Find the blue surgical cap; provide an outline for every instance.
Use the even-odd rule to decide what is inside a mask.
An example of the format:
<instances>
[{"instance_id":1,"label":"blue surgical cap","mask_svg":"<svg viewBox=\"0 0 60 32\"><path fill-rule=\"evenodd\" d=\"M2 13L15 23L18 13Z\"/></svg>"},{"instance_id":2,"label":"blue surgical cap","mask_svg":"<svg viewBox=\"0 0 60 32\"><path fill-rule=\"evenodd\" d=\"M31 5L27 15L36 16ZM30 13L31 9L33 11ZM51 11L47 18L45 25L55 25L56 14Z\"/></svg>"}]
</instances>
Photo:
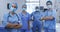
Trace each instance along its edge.
<instances>
[{"instance_id":1,"label":"blue surgical cap","mask_svg":"<svg viewBox=\"0 0 60 32\"><path fill-rule=\"evenodd\" d=\"M9 10L12 6L12 4L15 4L16 5L16 9L18 9L18 7L17 3L13 2L14 3L9 3Z\"/></svg>"}]
</instances>

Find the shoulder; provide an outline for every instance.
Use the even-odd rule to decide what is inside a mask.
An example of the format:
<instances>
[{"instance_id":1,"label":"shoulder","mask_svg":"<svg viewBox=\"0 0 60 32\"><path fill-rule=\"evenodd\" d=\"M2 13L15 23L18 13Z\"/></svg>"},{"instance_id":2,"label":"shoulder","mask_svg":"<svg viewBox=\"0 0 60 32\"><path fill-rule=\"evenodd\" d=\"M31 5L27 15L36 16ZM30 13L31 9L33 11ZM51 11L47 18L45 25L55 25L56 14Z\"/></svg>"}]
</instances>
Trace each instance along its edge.
<instances>
[{"instance_id":1,"label":"shoulder","mask_svg":"<svg viewBox=\"0 0 60 32\"><path fill-rule=\"evenodd\" d=\"M54 8L52 12L55 13L56 13L56 10Z\"/></svg>"},{"instance_id":2,"label":"shoulder","mask_svg":"<svg viewBox=\"0 0 60 32\"><path fill-rule=\"evenodd\" d=\"M56 12L56 9L53 9L53 12Z\"/></svg>"},{"instance_id":3,"label":"shoulder","mask_svg":"<svg viewBox=\"0 0 60 32\"><path fill-rule=\"evenodd\" d=\"M22 13L21 11L20 13L17 14L21 16L22 14Z\"/></svg>"},{"instance_id":4,"label":"shoulder","mask_svg":"<svg viewBox=\"0 0 60 32\"><path fill-rule=\"evenodd\" d=\"M9 15L9 13L5 13L3 17L8 17Z\"/></svg>"}]
</instances>

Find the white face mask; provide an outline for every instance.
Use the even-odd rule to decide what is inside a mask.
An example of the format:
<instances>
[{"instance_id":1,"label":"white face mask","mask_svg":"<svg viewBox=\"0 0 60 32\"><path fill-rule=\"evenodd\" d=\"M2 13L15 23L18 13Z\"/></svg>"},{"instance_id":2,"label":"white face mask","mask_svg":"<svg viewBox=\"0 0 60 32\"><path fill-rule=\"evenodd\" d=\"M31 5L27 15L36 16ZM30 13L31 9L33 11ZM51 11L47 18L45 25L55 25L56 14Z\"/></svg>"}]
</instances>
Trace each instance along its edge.
<instances>
[{"instance_id":1,"label":"white face mask","mask_svg":"<svg viewBox=\"0 0 60 32\"><path fill-rule=\"evenodd\" d=\"M48 7L47 5L48 9L52 8L52 5L48 5Z\"/></svg>"},{"instance_id":2,"label":"white face mask","mask_svg":"<svg viewBox=\"0 0 60 32\"><path fill-rule=\"evenodd\" d=\"M39 11L39 9L36 9L36 11Z\"/></svg>"},{"instance_id":3,"label":"white face mask","mask_svg":"<svg viewBox=\"0 0 60 32\"><path fill-rule=\"evenodd\" d=\"M12 7L9 9L13 12L14 12L18 9Z\"/></svg>"},{"instance_id":4,"label":"white face mask","mask_svg":"<svg viewBox=\"0 0 60 32\"><path fill-rule=\"evenodd\" d=\"M23 8L23 10L26 10L26 8Z\"/></svg>"},{"instance_id":5,"label":"white face mask","mask_svg":"<svg viewBox=\"0 0 60 32\"><path fill-rule=\"evenodd\" d=\"M40 10L42 12L45 10Z\"/></svg>"}]
</instances>

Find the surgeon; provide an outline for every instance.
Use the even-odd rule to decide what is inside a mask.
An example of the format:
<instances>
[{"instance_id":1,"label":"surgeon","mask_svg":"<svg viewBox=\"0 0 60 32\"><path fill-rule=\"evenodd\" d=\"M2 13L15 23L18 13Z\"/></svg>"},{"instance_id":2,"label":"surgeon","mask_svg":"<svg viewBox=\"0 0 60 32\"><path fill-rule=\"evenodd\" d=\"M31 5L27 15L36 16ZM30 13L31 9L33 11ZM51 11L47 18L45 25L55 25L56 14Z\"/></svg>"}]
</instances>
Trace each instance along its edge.
<instances>
[{"instance_id":1,"label":"surgeon","mask_svg":"<svg viewBox=\"0 0 60 32\"><path fill-rule=\"evenodd\" d=\"M47 1L46 3L48 10L46 10L46 15L45 13L46 16L41 19L45 20L44 25L44 32L56 32L56 12L57 11L53 10L52 6L52 2L51 1Z\"/></svg>"},{"instance_id":2,"label":"surgeon","mask_svg":"<svg viewBox=\"0 0 60 32\"><path fill-rule=\"evenodd\" d=\"M30 25L29 24L30 20L29 22L30 14L26 12L27 8L27 5L25 4L23 5L22 6L22 11L23 12L19 13L20 18L21 16L22 23L21 32L30 32Z\"/></svg>"},{"instance_id":3,"label":"surgeon","mask_svg":"<svg viewBox=\"0 0 60 32\"><path fill-rule=\"evenodd\" d=\"M43 10L40 11L39 7L37 5L34 12L32 12L31 17L33 21L33 32L42 32L42 24L41 17L43 16L41 12Z\"/></svg>"},{"instance_id":4,"label":"surgeon","mask_svg":"<svg viewBox=\"0 0 60 32\"><path fill-rule=\"evenodd\" d=\"M3 24L5 28L7 31L8 32L20 32L19 28L23 27L22 26L21 19L17 13L14 12L16 12L18 7L17 8L17 3L10 3L9 7L10 9L9 13L6 13L3 17Z\"/></svg>"}]
</instances>

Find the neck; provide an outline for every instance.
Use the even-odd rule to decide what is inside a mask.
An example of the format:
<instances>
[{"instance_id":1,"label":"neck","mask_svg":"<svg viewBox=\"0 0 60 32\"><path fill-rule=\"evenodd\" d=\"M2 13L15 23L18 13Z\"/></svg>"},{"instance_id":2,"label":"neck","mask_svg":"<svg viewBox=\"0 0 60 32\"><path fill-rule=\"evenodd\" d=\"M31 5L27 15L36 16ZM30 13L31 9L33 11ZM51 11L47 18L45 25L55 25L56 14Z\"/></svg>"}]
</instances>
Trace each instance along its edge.
<instances>
[{"instance_id":1,"label":"neck","mask_svg":"<svg viewBox=\"0 0 60 32\"><path fill-rule=\"evenodd\" d=\"M22 11L23 14L26 14L26 11Z\"/></svg>"},{"instance_id":2,"label":"neck","mask_svg":"<svg viewBox=\"0 0 60 32\"><path fill-rule=\"evenodd\" d=\"M51 8L47 9L51 11L53 9Z\"/></svg>"},{"instance_id":3,"label":"neck","mask_svg":"<svg viewBox=\"0 0 60 32\"><path fill-rule=\"evenodd\" d=\"M11 16L12 15L16 14L14 12L10 12Z\"/></svg>"}]
</instances>

